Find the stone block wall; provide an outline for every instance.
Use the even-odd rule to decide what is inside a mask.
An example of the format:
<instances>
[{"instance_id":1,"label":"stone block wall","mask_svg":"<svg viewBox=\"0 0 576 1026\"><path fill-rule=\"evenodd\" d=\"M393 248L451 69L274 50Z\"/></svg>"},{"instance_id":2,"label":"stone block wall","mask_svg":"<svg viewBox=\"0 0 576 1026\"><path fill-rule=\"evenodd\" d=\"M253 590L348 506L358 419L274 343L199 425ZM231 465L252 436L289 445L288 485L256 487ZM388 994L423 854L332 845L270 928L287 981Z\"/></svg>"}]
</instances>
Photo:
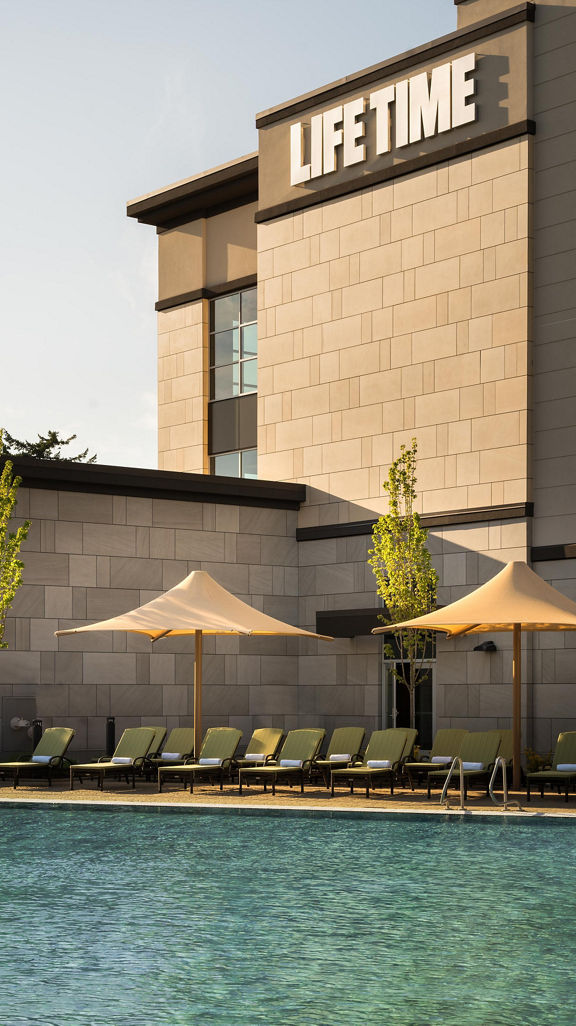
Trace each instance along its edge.
<instances>
[{"instance_id":1,"label":"stone block wall","mask_svg":"<svg viewBox=\"0 0 576 1026\"><path fill-rule=\"evenodd\" d=\"M103 753L106 717L116 716L117 736L126 726L164 724L168 727L191 724L194 638L164 640L153 645L144 636L107 632L56 638L54 631L109 617L142 604L178 583L191 569L204 569L233 593L275 617L296 623L298 612L298 579L295 510L64 491L20 488L18 514L33 521L22 555L25 564L24 579L9 616L7 632L8 649L0 651L1 750L13 751L23 740L10 729L9 720L15 715L41 717L45 725L71 725L76 731L72 752L75 757ZM230 724L249 732L255 725L272 723L288 729L298 722L298 640L279 638L204 638L204 726Z\"/></svg>"},{"instance_id":2,"label":"stone block wall","mask_svg":"<svg viewBox=\"0 0 576 1026\"><path fill-rule=\"evenodd\" d=\"M528 349L530 330L531 141L511 142L258 226L259 336L259 466L263 478L303 481L310 486L309 501L300 518L303 525L358 519L385 508L380 485L401 444L418 437L420 509L425 512L525 501L530 489L528 417L530 363Z\"/></svg>"}]
</instances>

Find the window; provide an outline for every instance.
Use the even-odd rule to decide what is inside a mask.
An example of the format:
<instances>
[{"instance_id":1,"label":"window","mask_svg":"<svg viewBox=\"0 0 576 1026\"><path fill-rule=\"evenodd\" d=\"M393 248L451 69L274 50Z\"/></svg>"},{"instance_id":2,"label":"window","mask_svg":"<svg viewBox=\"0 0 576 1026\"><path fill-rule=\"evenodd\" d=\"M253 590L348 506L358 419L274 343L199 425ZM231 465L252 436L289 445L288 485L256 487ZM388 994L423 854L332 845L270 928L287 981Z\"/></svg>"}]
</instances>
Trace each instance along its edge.
<instances>
[{"instance_id":1,"label":"window","mask_svg":"<svg viewBox=\"0 0 576 1026\"><path fill-rule=\"evenodd\" d=\"M257 316L256 289L252 288L213 300L211 304L210 345L210 400L221 400L256 392L257 388Z\"/></svg>"},{"instance_id":2,"label":"window","mask_svg":"<svg viewBox=\"0 0 576 1026\"><path fill-rule=\"evenodd\" d=\"M211 458L211 473L224 476L248 478L257 478L257 449L248 449L234 452L219 454Z\"/></svg>"}]
</instances>

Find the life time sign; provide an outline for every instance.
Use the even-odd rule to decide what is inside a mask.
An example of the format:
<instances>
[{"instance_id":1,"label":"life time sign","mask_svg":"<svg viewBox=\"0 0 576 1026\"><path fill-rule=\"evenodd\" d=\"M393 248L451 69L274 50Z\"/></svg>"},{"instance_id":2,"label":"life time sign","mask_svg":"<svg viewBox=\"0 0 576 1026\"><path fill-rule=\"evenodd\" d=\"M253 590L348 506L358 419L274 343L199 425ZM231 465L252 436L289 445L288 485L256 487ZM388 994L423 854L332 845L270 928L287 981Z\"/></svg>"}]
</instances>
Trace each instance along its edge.
<instances>
[{"instance_id":1,"label":"life time sign","mask_svg":"<svg viewBox=\"0 0 576 1026\"><path fill-rule=\"evenodd\" d=\"M361 163L370 158L391 152L476 120L475 81L471 74L476 70L476 54L470 53L433 69L430 75L425 72L375 91L367 97L358 98L311 117L309 127L300 122L290 125L291 163L291 185L297 186L335 171ZM368 119L374 119L373 153L365 140Z\"/></svg>"}]
</instances>

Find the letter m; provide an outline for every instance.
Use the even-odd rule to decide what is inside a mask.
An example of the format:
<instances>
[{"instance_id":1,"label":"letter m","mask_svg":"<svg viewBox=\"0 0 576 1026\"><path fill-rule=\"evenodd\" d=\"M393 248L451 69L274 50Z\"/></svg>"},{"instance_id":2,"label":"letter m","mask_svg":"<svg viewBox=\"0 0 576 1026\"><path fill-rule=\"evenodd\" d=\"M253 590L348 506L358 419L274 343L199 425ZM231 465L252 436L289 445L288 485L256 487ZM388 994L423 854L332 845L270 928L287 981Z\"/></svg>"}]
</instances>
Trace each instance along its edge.
<instances>
[{"instance_id":1,"label":"letter m","mask_svg":"<svg viewBox=\"0 0 576 1026\"><path fill-rule=\"evenodd\" d=\"M434 69L431 74L429 83L427 73L423 73L410 78L410 143L419 142L423 135L427 138L451 128L451 86L450 65L446 64Z\"/></svg>"}]
</instances>

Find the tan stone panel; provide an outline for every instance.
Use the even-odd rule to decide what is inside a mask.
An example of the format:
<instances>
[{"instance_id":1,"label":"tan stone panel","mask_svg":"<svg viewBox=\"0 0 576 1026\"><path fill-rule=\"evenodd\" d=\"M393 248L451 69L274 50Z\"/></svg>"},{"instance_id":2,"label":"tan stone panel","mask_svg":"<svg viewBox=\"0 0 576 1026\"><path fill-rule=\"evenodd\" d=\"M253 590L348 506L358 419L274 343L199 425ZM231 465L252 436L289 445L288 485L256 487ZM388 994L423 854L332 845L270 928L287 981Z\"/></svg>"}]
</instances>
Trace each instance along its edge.
<instances>
[{"instance_id":1,"label":"tan stone panel","mask_svg":"<svg viewBox=\"0 0 576 1026\"><path fill-rule=\"evenodd\" d=\"M528 239L522 239L517 241L507 243L498 247L496 251L496 277L500 278L509 275L525 272L529 267Z\"/></svg>"},{"instance_id":2,"label":"tan stone panel","mask_svg":"<svg viewBox=\"0 0 576 1026\"><path fill-rule=\"evenodd\" d=\"M241 206L206 219L206 282L208 286L236 280L255 273L257 264L256 252L257 246L257 233L254 218L258 203L250 203Z\"/></svg>"},{"instance_id":3,"label":"tan stone panel","mask_svg":"<svg viewBox=\"0 0 576 1026\"><path fill-rule=\"evenodd\" d=\"M350 284L350 262L348 257L343 257L336 260L331 261L329 267L329 287L331 290L341 288Z\"/></svg>"},{"instance_id":4,"label":"tan stone panel","mask_svg":"<svg viewBox=\"0 0 576 1026\"><path fill-rule=\"evenodd\" d=\"M418 234L456 223L458 217L457 204L457 197L453 192L438 197L414 204L413 209L413 233Z\"/></svg>"},{"instance_id":5,"label":"tan stone panel","mask_svg":"<svg viewBox=\"0 0 576 1026\"><path fill-rule=\"evenodd\" d=\"M372 217L349 225L343 226L340 230L340 255L345 256L378 246L380 241L380 222L379 217Z\"/></svg>"},{"instance_id":6,"label":"tan stone panel","mask_svg":"<svg viewBox=\"0 0 576 1026\"><path fill-rule=\"evenodd\" d=\"M483 350L488 348L492 345L493 335L493 318L491 314L486 316L472 319L469 322L469 350Z\"/></svg>"},{"instance_id":7,"label":"tan stone panel","mask_svg":"<svg viewBox=\"0 0 576 1026\"><path fill-rule=\"evenodd\" d=\"M527 459L527 450L525 445L515 446L511 445L488 451L481 451L480 456L480 482L504 481L506 494L506 483L516 480L520 482L522 487L519 494L524 496L526 485ZM515 501L513 498L505 501Z\"/></svg>"},{"instance_id":8,"label":"tan stone panel","mask_svg":"<svg viewBox=\"0 0 576 1026\"><path fill-rule=\"evenodd\" d=\"M429 297L396 306L393 311L393 326L394 334L400 335L415 331L419 331L436 326L436 297Z\"/></svg>"},{"instance_id":9,"label":"tan stone panel","mask_svg":"<svg viewBox=\"0 0 576 1026\"><path fill-rule=\"evenodd\" d=\"M496 381L495 409L497 413L503 413L515 410L524 410L528 408L528 382L526 376L522 375L521 377L512 378Z\"/></svg>"},{"instance_id":10,"label":"tan stone panel","mask_svg":"<svg viewBox=\"0 0 576 1026\"><path fill-rule=\"evenodd\" d=\"M360 194L356 194L349 197L328 202L322 208L322 231L327 231L360 221L362 217L362 202Z\"/></svg>"},{"instance_id":11,"label":"tan stone panel","mask_svg":"<svg viewBox=\"0 0 576 1026\"><path fill-rule=\"evenodd\" d=\"M326 293L314 296L312 301L313 303L313 324L316 325L326 323L332 319L332 297L330 293Z\"/></svg>"},{"instance_id":12,"label":"tan stone panel","mask_svg":"<svg viewBox=\"0 0 576 1026\"><path fill-rule=\"evenodd\" d=\"M294 419L286 423L278 423L276 426L276 450L279 451L292 448L311 445L313 440L312 433L312 417L298 419Z\"/></svg>"},{"instance_id":13,"label":"tan stone panel","mask_svg":"<svg viewBox=\"0 0 576 1026\"><path fill-rule=\"evenodd\" d=\"M330 281L330 268L328 264L320 264L314 267L308 267L303 270L292 272L292 300L295 301L328 291L331 286Z\"/></svg>"},{"instance_id":14,"label":"tan stone panel","mask_svg":"<svg viewBox=\"0 0 576 1026\"><path fill-rule=\"evenodd\" d=\"M437 171L433 169L409 175L398 180L393 183L394 193L394 209L432 199L437 196Z\"/></svg>"},{"instance_id":15,"label":"tan stone panel","mask_svg":"<svg viewBox=\"0 0 576 1026\"><path fill-rule=\"evenodd\" d=\"M471 353L437 360L435 367L435 380L438 388L457 388L477 384L480 380L480 353Z\"/></svg>"},{"instance_id":16,"label":"tan stone panel","mask_svg":"<svg viewBox=\"0 0 576 1026\"><path fill-rule=\"evenodd\" d=\"M496 313L512 309L520 305L520 285L518 276L511 276L506 278L472 286L472 316L476 317L491 313Z\"/></svg>"},{"instance_id":17,"label":"tan stone panel","mask_svg":"<svg viewBox=\"0 0 576 1026\"><path fill-rule=\"evenodd\" d=\"M371 406L365 406L349 410L342 411L342 436L343 440L378 434L382 431L382 404L375 404Z\"/></svg>"},{"instance_id":18,"label":"tan stone panel","mask_svg":"<svg viewBox=\"0 0 576 1026\"><path fill-rule=\"evenodd\" d=\"M205 219L200 219L160 233L158 243L159 298L164 299L200 288L205 285Z\"/></svg>"},{"instance_id":19,"label":"tan stone panel","mask_svg":"<svg viewBox=\"0 0 576 1026\"><path fill-rule=\"evenodd\" d=\"M423 369L421 364L415 364L417 365L407 366L402 369L402 397L420 395L423 391Z\"/></svg>"},{"instance_id":20,"label":"tan stone panel","mask_svg":"<svg viewBox=\"0 0 576 1026\"><path fill-rule=\"evenodd\" d=\"M450 192L452 192L466 188L472 184L472 157L463 157L449 163L448 168L448 187Z\"/></svg>"},{"instance_id":21,"label":"tan stone panel","mask_svg":"<svg viewBox=\"0 0 576 1026\"><path fill-rule=\"evenodd\" d=\"M509 207L516 206L518 203L528 199L528 172L524 170L512 174L508 174L500 178L496 178L493 183L493 209L497 210Z\"/></svg>"},{"instance_id":22,"label":"tan stone panel","mask_svg":"<svg viewBox=\"0 0 576 1026\"><path fill-rule=\"evenodd\" d=\"M472 449L494 450L500 447L514 445L520 440L520 414L516 412L501 414L474 419L472 423ZM500 474L491 478L483 478L483 480L500 480Z\"/></svg>"},{"instance_id":23,"label":"tan stone panel","mask_svg":"<svg viewBox=\"0 0 576 1026\"><path fill-rule=\"evenodd\" d=\"M380 344L376 342L362 344L361 348L352 347L340 350L339 354L340 360L340 377L345 378L352 377L360 372L364 374L374 373L378 371L380 367Z\"/></svg>"},{"instance_id":24,"label":"tan stone panel","mask_svg":"<svg viewBox=\"0 0 576 1026\"><path fill-rule=\"evenodd\" d=\"M484 280L484 266L483 253L478 251L462 255L460 259L460 282L462 287L469 286L480 283Z\"/></svg>"},{"instance_id":25,"label":"tan stone panel","mask_svg":"<svg viewBox=\"0 0 576 1026\"><path fill-rule=\"evenodd\" d=\"M406 239L401 242L402 250L402 269L405 270L417 267L424 263L424 235L417 235Z\"/></svg>"},{"instance_id":26,"label":"tan stone panel","mask_svg":"<svg viewBox=\"0 0 576 1026\"><path fill-rule=\"evenodd\" d=\"M455 484L459 486L466 485L474 485L479 483L480 477L480 454L476 452L471 452L467 453L461 453L457 455L456 480Z\"/></svg>"},{"instance_id":27,"label":"tan stone panel","mask_svg":"<svg viewBox=\"0 0 576 1026\"><path fill-rule=\"evenodd\" d=\"M436 295L440 292L458 289L460 284L459 275L460 260L456 257L448 260L438 260L433 264L416 268L415 275L415 298L417 299L428 296Z\"/></svg>"},{"instance_id":28,"label":"tan stone panel","mask_svg":"<svg viewBox=\"0 0 576 1026\"><path fill-rule=\"evenodd\" d=\"M390 212L394 206L394 183L390 182L375 186L372 190L372 209L374 215L381 215Z\"/></svg>"},{"instance_id":29,"label":"tan stone panel","mask_svg":"<svg viewBox=\"0 0 576 1026\"><path fill-rule=\"evenodd\" d=\"M368 468L358 469L351 469L330 473L329 480L330 494L343 496L345 495L354 496L360 499L367 498L369 493L369 472ZM360 441L358 441L358 451L361 448ZM349 443L339 443L348 445Z\"/></svg>"},{"instance_id":30,"label":"tan stone panel","mask_svg":"<svg viewBox=\"0 0 576 1026\"><path fill-rule=\"evenodd\" d=\"M338 228L322 233L319 237L319 258L321 262L336 259L340 257L340 233Z\"/></svg>"},{"instance_id":31,"label":"tan stone panel","mask_svg":"<svg viewBox=\"0 0 576 1026\"><path fill-rule=\"evenodd\" d=\"M396 336L390 340L390 369L407 366L413 363L412 352L412 336L409 334Z\"/></svg>"},{"instance_id":32,"label":"tan stone panel","mask_svg":"<svg viewBox=\"0 0 576 1026\"><path fill-rule=\"evenodd\" d=\"M472 252L480 248L480 219L475 219L436 230L435 235L435 256L437 260L444 260Z\"/></svg>"},{"instance_id":33,"label":"tan stone panel","mask_svg":"<svg viewBox=\"0 0 576 1026\"><path fill-rule=\"evenodd\" d=\"M483 382L492 381L498 381L504 377L504 366L505 362L504 357L504 347L500 347L495 349L486 349L481 354L481 379Z\"/></svg>"},{"instance_id":34,"label":"tan stone panel","mask_svg":"<svg viewBox=\"0 0 576 1026\"><path fill-rule=\"evenodd\" d=\"M313 305L311 297L294 302L284 304L276 308L276 330L275 334L279 334L310 326L314 323L313 318Z\"/></svg>"},{"instance_id":35,"label":"tan stone panel","mask_svg":"<svg viewBox=\"0 0 576 1026\"><path fill-rule=\"evenodd\" d=\"M459 389L453 389L415 397L415 411L416 427L453 421L459 419Z\"/></svg>"},{"instance_id":36,"label":"tan stone panel","mask_svg":"<svg viewBox=\"0 0 576 1026\"><path fill-rule=\"evenodd\" d=\"M362 376L360 380L360 403L362 407L401 398L402 394L402 370L396 369Z\"/></svg>"},{"instance_id":37,"label":"tan stone panel","mask_svg":"<svg viewBox=\"0 0 576 1026\"><path fill-rule=\"evenodd\" d=\"M480 184L472 186L468 189L469 207L469 218L475 218L492 213L493 209L493 185L492 181L487 181Z\"/></svg>"},{"instance_id":38,"label":"tan stone panel","mask_svg":"<svg viewBox=\"0 0 576 1026\"><path fill-rule=\"evenodd\" d=\"M85 523L83 529L83 546L85 554L106 555L120 555L129 556L136 555L136 528L132 526L105 525Z\"/></svg>"},{"instance_id":39,"label":"tan stone panel","mask_svg":"<svg viewBox=\"0 0 576 1026\"><path fill-rule=\"evenodd\" d=\"M279 453L265 454L259 454L258 463L259 478L265 480L293 480L293 453L287 451Z\"/></svg>"},{"instance_id":40,"label":"tan stone panel","mask_svg":"<svg viewBox=\"0 0 576 1026\"><path fill-rule=\"evenodd\" d=\"M423 497L423 512L427 513L432 512L455 510L465 508L467 504L467 490L466 486L441 489L437 489L424 494Z\"/></svg>"},{"instance_id":41,"label":"tan stone panel","mask_svg":"<svg viewBox=\"0 0 576 1026\"><path fill-rule=\"evenodd\" d=\"M407 238L417 233L417 229L413 227L413 206L408 206L398 210L394 210L388 215L390 227L390 240L393 242Z\"/></svg>"},{"instance_id":42,"label":"tan stone panel","mask_svg":"<svg viewBox=\"0 0 576 1026\"><path fill-rule=\"evenodd\" d=\"M484 215L481 219L481 243L482 247L498 246L503 244L505 240L505 220L507 211L500 210L493 213Z\"/></svg>"},{"instance_id":43,"label":"tan stone panel","mask_svg":"<svg viewBox=\"0 0 576 1026\"><path fill-rule=\"evenodd\" d=\"M415 363L427 360L435 360L456 355L457 347L456 338L457 332L455 324L448 324L443 326L422 331L414 331L412 338L412 357Z\"/></svg>"},{"instance_id":44,"label":"tan stone panel","mask_svg":"<svg viewBox=\"0 0 576 1026\"><path fill-rule=\"evenodd\" d=\"M347 287L342 290L342 312L344 318L353 316L360 313L381 308L382 304L382 282L378 280L374 280Z\"/></svg>"},{"instance_id":45,"label":"tan stone panel","mask_svg":"<svg viewBox=\"0 0 576 1026\"><path fill-rule=\"evenodd\" d=\"M278 247L285 247L293 242L294 238L294 219L292 215L287 216L265 224L257 225L258 252L260 252Z\"/></svg>"},{"instance_id":46,"label":"tan stone panel","mask_svg":"<svg viewBox=\"0 0 576 1026\"><path fill-rule=\"evenodd\" d=\"M448 425L448 452L452 454L458 454L470 451L472 446L471 423L470 419L463 421L457 421Z\"/></svg>"},{"instance_id":47,"label":"tan stone panel","mask_svg":"<svg viewBox=\"0 0 576 1026\"><path fill-rule=\"evenodd\" d=\"M386 307L372 312L372 336L374 340L388 340L393 332L393 309L390 307ZM383 358L383 350L381 346L381 362Z\"/></svg>"},{"instance_id":48,"label":"tan stone panel","mask_svg":"<svg viewBox=\"0 0 576 1026\"><path fill-rule=\"evenodd\" d=\"M492 149L485 150L475 155L472 164L472 185L492 179L496 179L520 170L520 153L518 144L514 142L509 142Z\"/></svg>"},{"instance_id":49,"label":"tan stone panel","mask_svg":"<svg viewBox=\"0 0 576 1026\"><path fill-rule=\"evenodd\" d=\"M366 281L384 275L390 275L402 270L402 242L396 242L364 252L360 255L360 281Z\"/></svg>"}]
</instances>

